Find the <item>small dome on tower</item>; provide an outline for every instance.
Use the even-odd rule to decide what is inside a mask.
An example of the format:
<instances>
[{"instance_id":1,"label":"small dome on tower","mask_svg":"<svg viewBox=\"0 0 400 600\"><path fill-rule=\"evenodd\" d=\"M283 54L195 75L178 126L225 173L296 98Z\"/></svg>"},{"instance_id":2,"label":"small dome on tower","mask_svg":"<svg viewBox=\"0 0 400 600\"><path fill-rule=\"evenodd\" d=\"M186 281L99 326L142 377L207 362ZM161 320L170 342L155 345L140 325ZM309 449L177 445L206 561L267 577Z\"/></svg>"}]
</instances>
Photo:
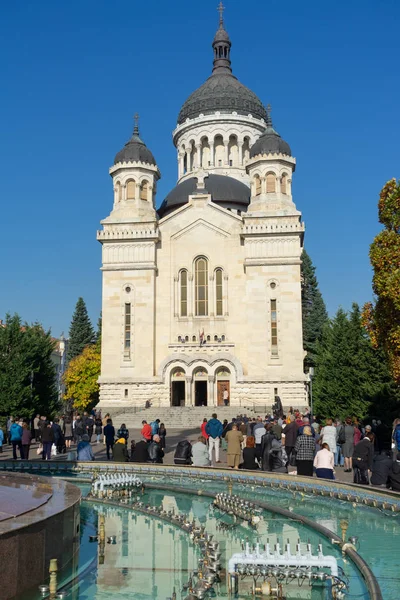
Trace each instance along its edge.
<instances>
[{"instance_id":1,"label":"small dome on tower","mask_svg":"<svg viewBox=\"0 0 400 600\"><path fill-rule=\"evenodd\" d=\"M151 151L147 147L140 137L138 123L138 115L135 115L135 124L133 134L130 140L125 145L123 149L117 153L114 160L114 164L121 162L141 162L150 164L156 166L156 161Z\"/></svg>"},{"instance_id":2,"label":"small dome on tower","mask_svg":"<svg viewBox=\"0 0 400 600\"><path fill-rule=\"evenodd\" d=\"M267 126L265 131L250 149L250 158L254 158L256 156L266 154L281 154L291 156L291 150L289 144L281 138L281 136L277 133L273 127L271 117L271 108L269 104L267 111Z\"/></svg>"}]
</instances>

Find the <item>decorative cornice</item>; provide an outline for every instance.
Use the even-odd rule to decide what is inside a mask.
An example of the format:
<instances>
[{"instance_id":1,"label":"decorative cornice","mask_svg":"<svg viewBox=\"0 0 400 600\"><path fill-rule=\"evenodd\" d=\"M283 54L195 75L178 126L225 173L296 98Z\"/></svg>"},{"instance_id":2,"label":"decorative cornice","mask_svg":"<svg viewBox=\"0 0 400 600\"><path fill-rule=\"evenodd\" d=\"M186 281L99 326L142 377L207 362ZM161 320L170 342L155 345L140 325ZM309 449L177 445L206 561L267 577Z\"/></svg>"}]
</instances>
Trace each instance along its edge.
<instances>
[{"instance_id":1,"label":"decorative cornice","mask_svg":"<svg viewBox=\"0 0 400 600\"><path fill-rule=\"evenodd\" d=\"M151 241L149 240L159 241L159 233L158 229L145 229L141 230L131 229L116 229L107 227L103 230L97 231L97 240L101 242L101 243L109 241L124 240L124 241L131 240L141 240L145 239Z\"/></svg>"}]
</instances>

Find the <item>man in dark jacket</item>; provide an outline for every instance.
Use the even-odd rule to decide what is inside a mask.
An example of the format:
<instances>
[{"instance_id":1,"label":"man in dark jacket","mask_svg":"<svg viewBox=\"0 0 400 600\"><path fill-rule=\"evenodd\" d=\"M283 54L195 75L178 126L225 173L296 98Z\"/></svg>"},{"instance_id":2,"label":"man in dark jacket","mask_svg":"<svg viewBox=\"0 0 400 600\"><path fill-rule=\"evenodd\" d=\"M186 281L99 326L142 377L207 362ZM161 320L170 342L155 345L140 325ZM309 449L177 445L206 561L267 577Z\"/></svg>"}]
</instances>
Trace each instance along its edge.
<instances>
[{"instance_id":1,"label":"man in dark jacket","mask_svg":"<svg viewBox=\"0 0 400 600\"><path fill-rule=\"evenodd\" d=\"M104 438L105 438L106 446L107 460L110 460L110 449L113 450L114 443L115 437L115 429L112 424L112 420L111 419L107 419L107 423L103 430Z\"/></svg>"},{"instance_id":2,"label":"man in dark jacket","mask_svg":"<svg viewBox=\"0 0 400 600\"><path fill-rule=\"evenodd\" d=\"M154 435L152 441L148 445L149 462L154 463L163 463L164 452L161 445L161 440L158 434Z\"/></svg>"},{"instance_id":3,"label":"man in dark jacket","mask_svg":"<svg viewBox=\"0 0 400 600\"><path fill-rule=\"evenodd\" d=\"M174 456L174 463L177 465L188 465L192 464L192 446L189 440L181 440L177 445Z\"/></svg>"},{"instance_id":4,"label":"man in dark jacket","mask_svg":"<svg viewBox=\"0 0 400 600\"><path fill-rule=\"evenodd\" d=\"M213 449L215 449L215 462L218 463L220 462L219 457L220 439L222 434L223 428L222 424L217 418L217 414L213 412L212 417L213 418L208 421L205 429L209 437L208 439L209 445L209 457L212 464L213 457Z\"/></svg>"},{"instance_id":5,"label":"man in dark jacket","mask_svg":"<svg viewBox=\"0 0 400 600\"><path fill-rule=\"evenodd\" d=\"M400 453L398 453L396 459L396 461L392 462L392 465L389 474L389 488L395 491L400 491Z\"/></svg>"},{"instance_id":6,"label":"man in dark jacket","mask_svg":"<svg viewBox=\"0 0 400 600\"><path fill-rule=\"evenodd\" d=\"M373 459L372 472L370 481L372 486L387 487L388 483L389 472L391 468L393 462L391 456L385 453L375 455Z\"/></svg>"},{"instance_id":7,"label":"man in dark jacket","mask_svg":"<svg viewBox=\"0 0 400 600\"><path fill-rule=\"evenodd\" d=\"M372 471L374 448L374 433L367 433L365 437L355 446L352 457L353 475L354 483L365 485L369 485L369 472Z\"/></svg>"},{"instance_id":8,"label":"man in dark jacket","mask_svg":"<svg viewBox=\"0 0 400 600\"><path fill-rule=\"evenodd\" d=\"M131 454L130 461L138 463L147 463L149 460L149 456L148 451L149 445L146 440L140 440L136 445L134 449Z\"/></svg>"},{"instance_id":9,"label":"man in dark jacket","mask_svg":"<svg viewBox=\"0 0 400 600\"><path fill-rule=\"evenodd\" d=\"M284 440L286 454L289 462L290 461L290 457L296 443L298 426L293 416L288 416L287 423L285 427L282 432L285 437L285 442Z\"/></svg>"},{"instance_id":10,"label":"man in dark jacket","mask_svg":"<svg viewBox=\"0 0 400 600\"><path fill-rule=\"evenodd\" d=\"M59 424L59 420L58 418L54 418L53 423L51 427L53 431L54 441L57 451L57 453L61 453L62 449L63 441L63 434L61 428Z\"/></svg>"},{"instance_id":11,"label":"man in dark jacket","mask_svg":"<svg viewBox=\"0 0 400 600\"><path fill-rule=\"evenodd\" d=\"M74 430L76 443L77 443L82 440L83 435L87 433L86 429L85 424L82 419L79 416L76 420Z\"/></svg>"}]
</instances>

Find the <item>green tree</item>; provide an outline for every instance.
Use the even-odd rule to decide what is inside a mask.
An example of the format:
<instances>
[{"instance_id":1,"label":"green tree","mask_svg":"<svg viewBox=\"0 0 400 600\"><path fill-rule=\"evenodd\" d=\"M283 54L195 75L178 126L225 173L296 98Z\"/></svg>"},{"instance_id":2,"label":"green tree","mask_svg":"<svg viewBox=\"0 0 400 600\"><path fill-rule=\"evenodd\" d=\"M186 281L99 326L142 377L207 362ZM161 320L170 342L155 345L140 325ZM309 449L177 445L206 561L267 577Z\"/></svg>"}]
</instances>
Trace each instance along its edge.
<instances>
[{"instance_id":1,"label":"green tree","mask_svg":"<svg viewBox=\"0 0 400 600\"><path fill-rule=\"evenodd\" d=\"M7 315L4 327L0 327L0 410L2 415L10 415L26 417L31 417L37 412L49 416L54 414L58 407L58 399L56 381L56 370L52 358L55 344L51 337L50 332L45 332L39 322L31 325L23 324L18 315Z\"/></svg>"},{"instance_id":2,"label":"green tree","mask_svg":"<svg viewBox=\"0 0 400 600\"><path fill-rule=\"evenodd\" d=\"M374 349L362 324L360 309L357 304L353 304L351 312L347 313L342 309L338 310L334 318L325 325L321 340L318 345L316 371L313 388L315 404L315 412L322 417L339 417L343 418L348 415L357 416L363 418L371 413L372 406L379 406L379 398L384 398L392 393L390 389L391 379L385 358L382 353Z\"/></svg>"},{"instance_id":3,"label":"green tree","mask_svg":"<svg viewBox=\"0 0 400 600\"><path fill-rule=\"evenodd\" d=\"M376 296L376 304L368 303L364 306L363 321L370 335L374 347L381 348L385 352L393 378L400 384L400 240L400 182L393 178L382 189L379 202L379 221L384 225L384 229L375 237L370 249L370 258L374 273L373 278L373 290Z\"/></svg>"},{"instance_id":4,"label":"green tree","mask_svg":"<svg viewBox=\"0 0 400 600\"><path fill-rule=\"evenodd\" d=\"M81 354L71 360L63 377L66 388L65 398L73 400L73 406L78 409L90 409L98 403L99 397L99 389L98 378L100 374L101 358L100 351L96 343L85 347Z\"/></svg>"},{"instance_id":5,"label":"green tree","mask_svg":"<svg viewBox=\"0 0 400 600\"><path fill-rule=\"evenodd\" d=\"M306 371L312 366L314 367L316 362L317 344L321 339L324 326L328 322L328 317L325 304L319 288L314 266L308 254L304 248L302 253L301 278L302 304L303 336L303 342L304 348L307 352L304 362L304 366Z\"/></svg>"},{"instance_id":6,"label":"green tree","mask_svg":"<svg viewBox=\"0 0 400 600\"><path fill-rule=\"evenodd\" d=\"M69 361L81 354L86 346L94 343L96 337L89 317L85 303L82 297L80 297L77 302L70 326L69 335L69 341L67 355L67 360Z\"/></svg>"}]
</instances>

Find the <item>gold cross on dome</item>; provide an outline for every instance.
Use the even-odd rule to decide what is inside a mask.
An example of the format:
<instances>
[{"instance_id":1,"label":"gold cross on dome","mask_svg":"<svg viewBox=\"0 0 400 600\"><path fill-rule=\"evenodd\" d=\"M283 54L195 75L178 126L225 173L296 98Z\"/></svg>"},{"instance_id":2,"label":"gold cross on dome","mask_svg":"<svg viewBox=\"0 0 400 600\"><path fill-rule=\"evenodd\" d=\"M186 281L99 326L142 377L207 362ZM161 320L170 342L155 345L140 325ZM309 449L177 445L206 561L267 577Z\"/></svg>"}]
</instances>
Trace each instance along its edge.
<instances>
[{"instance_id":1,"label":"gold cross on dome","mask_svg":"<svg viewBox=\"0 0 400 600\"><path fill-rule=\"evenodd\" d=\"M225 8L221 0L217 9L220 15L220 25L222 28L223 24L223 15Z\"/></svg>"},{"instance_id":2,"label":"gold cross on dome","mask_svg":"<svg viewBox=\"0 0 400 600\"><path fill-rule=\"evenodd\" d=\"M139 114L137 113L135 113L134 118L134 122L135 126L138 126L139 122Z\"/></svg>"}]
</instances>

